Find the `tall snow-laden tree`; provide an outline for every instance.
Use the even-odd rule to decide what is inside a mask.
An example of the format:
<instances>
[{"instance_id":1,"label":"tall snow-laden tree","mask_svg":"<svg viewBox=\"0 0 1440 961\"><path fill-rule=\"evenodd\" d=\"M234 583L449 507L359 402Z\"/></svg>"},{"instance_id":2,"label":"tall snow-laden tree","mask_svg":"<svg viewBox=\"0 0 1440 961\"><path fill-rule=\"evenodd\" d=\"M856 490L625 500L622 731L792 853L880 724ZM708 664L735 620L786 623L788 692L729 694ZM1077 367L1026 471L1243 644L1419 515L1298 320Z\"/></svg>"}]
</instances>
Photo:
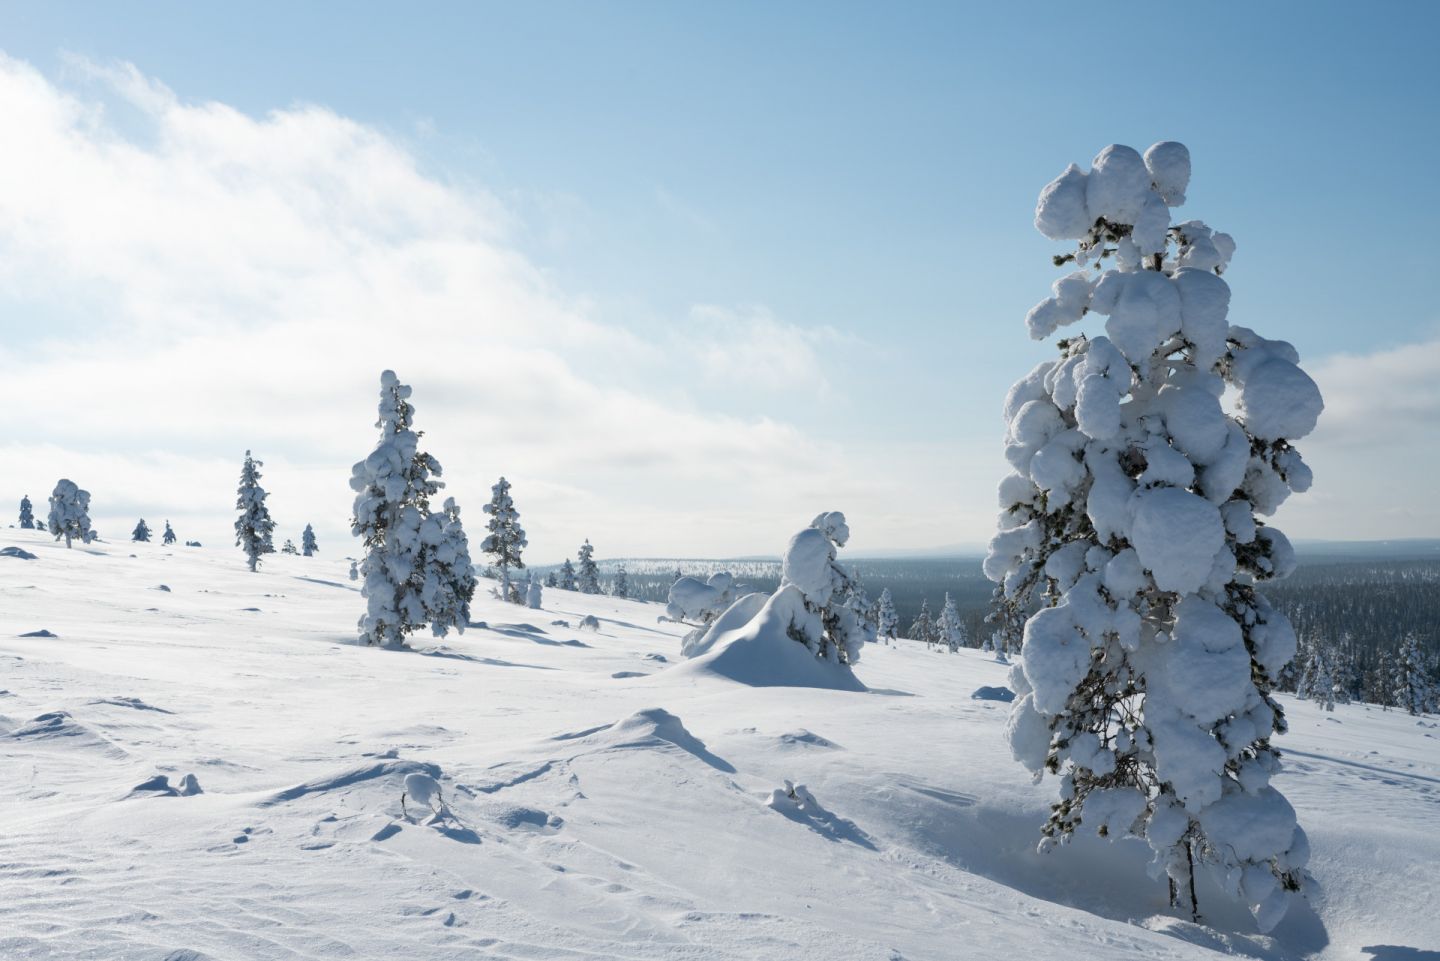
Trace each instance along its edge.
<instances>
[{"instance_id":1,"label":"tall snow-laden tree","mask_svg":"<svg viewBox=\"0 0 1440 961\"><path fill-rule=\"evenodd\" d=\"M150 542L151 531L143 518L141 518L132 532L132 542Z\"/></svg>"},{"instance_id":2,"label":"tall snow-laden tree","mask_svg":"<svg viewBox=\"0 0 1440 961\"><path fill-rule=\"evenodd\" d=\"M1393 681L1391 697L1395 704L1413 716L1437 711L1437 698L1435 688L1425 670L1424 660L1420 650L1418 637L1412 633L1403 638L1393 662Z\"/></svg>"},{"instance_id":3,"label":"tall snow-laden tree","mask_svg":"<svg viewBox=\"0 0 1440 961\"><path fill-rule=\"evenodd\" d=\"M936 626L936 633L938 642L946 647L949 652L954 653L964 646L965 630L956 606L949 593L947 591L941 614Z\"/></svg>"},{"instance_id":4,"label":"tall snow-laden tree","mask_svg":"<svg viewBox=\"0 0 1440 961\"><path fill-rule=\"evenodd\" d=\"M877 628L878 636L885 638L889 641L895 640L899 621L894 605L892 596L889 588L884 588L878 601L877 620Z\"/></svg>"},{"instance_id":5,"label":"tall snow-laden tree","mask_svg":"<svg viewBox=\"0 0 1440 961\"><path fill-rule=\"evenodd\" d=\"M468 547L468 540L460 516L460 509L453 498L447 498L440 512L429 515L421 526L420 537L424 562L422 599L432 632L437 637L444 637L452 627L462 634L469 621L469 604L477 587Z\"/></svg>"},{"instance_id":6,"label":"tall snow-laden tree","mask_svg":"<svg viewBox=\"0 0 1440 961\"><path fill-rule=\"evenodd\" d=\"M172 528L168 518L165 522L165 529L162 538L162 544L168 546L174 544L177 538Z\"/></svg>"},{"instance_id":7,"label":"tall snow-laden tree","mask_svg":"<svg viewBox=\"0 0 1440 961\"><path fill-rule=\"evenodd\" d=\"M525 601L518 588L510 581L509 572L512 568L519 570L525 567L521 555L528 542L524 531L520 524L520 516L514 505L509 482L502 476L492 488L492 500L482 508L490 516L487 525L488 534L481 546L482 552L494 556L493 566L498 570L501 598L522 605Z\"/></svg>"},{"instance_id":8,"label":"tall snow-laden tree","mask_svg":"<svg viewBox=\"0 0 1440 961\"><path fill-rule=\"evenodd\" d=\"M1172 903L1199 915L1194 872L1206 869L1225 893L1249 905L1264 932L1273 928L1305 881L1308 844L1288 801L1269 784L1280 763L1270 738L1286 729L1283 711L1271 694L1278 673L1295 652L1295 631L1256 586L1291 573L1295 556L1285 535L1260 520L1311 483L1311 472L1292 444L1312 431L1323 405L1317 386L1299 367L1295 348L1227 322L1230 291L1222 275L1235 249L1234 240L1196 220L1172 224L1169 209L1183 203L1191 166L1185 146L1167 141L1142 154L1117 144L1103 149L1087 172L1073 165L1041 192L1034 223L1046 238L1079 242L1054 262L1076 266L1027 317L1030 335L1039 340L1092 314L1106 318L1103 333L1075 334L1059 341L1059 354L1016 383L1005 402L1005 454L1014 472L999 485L1000 531L992 540L984 571L1022 611L1040 607L1025 623L1021 664L1011 670L1016 699L1007 730L1012 752L1028 769L1060 776L1060 798L1043 830L1042 850L1078 830L1144 837L1170 883Z\"/></svg>"},{"instance_id":9,"label":"tall snow-laden tree","mask_svg":"<svg viewBox=\"0 0 1440 961\"><path fill-rule=\"evenodd\" d=\"M363 643L391 648L404 647L406 635L422 629L429 622L429 611L439 605L440 578L426 582L433 545L422 538L422 528L430 516L429 501L444 485L438 478L443 473L438 461L418 448L420 434L412 429L414 409L409 402L412 387L401 384L392 370L382 372L378 420L380 439L368 458L354 465L350 484L355 493L351 532L362 540L367 551L361 565L362 590L367 606L357 625ZM438 534L433 527L427 533L431 539Z\"/></svg>"},{"instance_id":10,"label":"tall snow-laden tree","mask_svg":"<svg viewBox=\"0 0 1440 961\"><path fill-rule=\"evenodd\" d=\"M78 539L87 545L95 537L88 514L90 494L68 479L60 479L49 499L48 531L57 540L64 539L68 549L72 546L72 540Z\"/></svg>"},{"instance_id":11,"label":"tall snow-laden tree","mask_svg":"<svg viewBox=\"0 0 1440 961\"><path fill-rule=\"evenodd\" d=\"M619 564L612 586L612 595L619 598L628 598L629 594L628 575L624 564Z\"/></svg>"},{"instance_id":12,"label":"tall snow-laden tree","mask_svg":"<svg viewBox=\"0 0 1440 961\"><path fill-rule=\"evenodd\" d=\"M302 533L302 551L304 556L308 557L312 556L318 552L318 547L315 534L312 525L307 523L306 527Z\"/></svg>"},{"instance_id":13,"label":"tall snow-laden tree","mask_svg":"<svg viewBox=\"0 0 1440 961\"><path fill-rule=\"evenodd\" d=\"M253 458L247 449L237 494L237 510L241 513L235 523L236 543L246 554L250 571L257 571L261 556L274 551L272 538L275 525L266 505L267 493L260 484L262 462Z\"/></svg>"},{"instance_id":14,"label":"tall snow-laden tree","mask_svg":"<svg viewBox=\"0 0 1440 961\"><path fill-rule=\"evenodd\" d=\"M36 525L34 520L33 511L33 506L27 495L23 495L20 502L19 509L19 525L21 529L35 529Z\"/></svg>"},{"instance_id":15,"label":"tall snow-laden tree","mask_svg":"<svg viewBox=\"0 0 1440 961\"><path fill-rule=\"evenodd\" d=\"M576 590L576 576L574 568L570 560L566 558L561 566L559 587L564 590L572 591Z\"/></svg>"},{"instance_id":16,"label":"tall snow-laden tree","mask_svg":"<svg viewBox=\"0 0 1440 961\"><path fill-rule=\"evenodd\" d=\"M579 592L587 594L600 594L598 567L593 558L593 547L587 538L578 552L579 569L577 577Z\"/></svg>"},{"instance_id":17,"label":"tall snow-laden tree","mask_svg":"<svg viewBox=\"0 0 1440 961\"><path fill-rule=\"evenodd\" d=\"M909 639L924 642L928 648L934 641L934 627L928 605L928 598L922 600L922 606L919 613L912 623L907 635Z\"/></svg>"},{"instance_id":18,"label":"tall snow-laden tree","mask_svg":"<svg viewBox=\"0 0 1440 961\"><path fill-rule=\"evenodd\" d=\"M804 529L792 538L783 557L780 585L764 609L787 617L789 637L805 645L818 658L833 663L853 665L859 661L864 644L875 639L875 626L858 614L849 603L851 579L836 561L837 551L848 541L849 530L842 512L821 513Z\"/></svg>"}]
</instances>

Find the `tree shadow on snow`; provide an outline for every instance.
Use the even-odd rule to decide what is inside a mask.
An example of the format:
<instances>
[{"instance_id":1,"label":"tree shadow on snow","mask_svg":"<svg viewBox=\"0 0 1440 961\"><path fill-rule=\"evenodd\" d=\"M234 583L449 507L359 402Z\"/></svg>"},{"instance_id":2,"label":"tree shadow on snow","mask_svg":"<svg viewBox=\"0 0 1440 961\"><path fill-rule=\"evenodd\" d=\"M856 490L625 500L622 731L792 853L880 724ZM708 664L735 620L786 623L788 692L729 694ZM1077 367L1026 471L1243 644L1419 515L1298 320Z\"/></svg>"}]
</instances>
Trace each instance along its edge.
<instances>
[{"instance_id":1,"label":"tree shadow on snow","mask_svg":"<svg viewBox=\"0 0 1440 961\"><path fill-rule=\"evenodd\" d=\"M1440 961L1440 951L1429 950L1403 946L1389 945L1373 945L1363 947L1362 951L1371 956L1374 961Z\"/></svg>"}]
</instances>

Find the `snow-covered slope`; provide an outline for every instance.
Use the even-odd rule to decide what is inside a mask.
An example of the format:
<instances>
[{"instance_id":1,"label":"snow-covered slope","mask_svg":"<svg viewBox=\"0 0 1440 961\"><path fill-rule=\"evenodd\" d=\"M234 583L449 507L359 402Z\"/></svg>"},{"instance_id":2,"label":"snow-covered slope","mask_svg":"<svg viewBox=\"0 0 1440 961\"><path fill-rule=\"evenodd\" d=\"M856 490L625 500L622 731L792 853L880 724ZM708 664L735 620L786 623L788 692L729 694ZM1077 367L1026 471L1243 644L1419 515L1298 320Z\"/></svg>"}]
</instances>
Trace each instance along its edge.
<instances>
[{"instance_id":1,"label":"snow-covered slope","mask_svg":"<svg viewBox=\"0 0 1440 961\"><path fill-rule=\"evenodd\" d=\"M1211 926L1195 926L1168 913L1163 886L1144 875L1144 846L1087 839L1043 857L1033 850L1051 796L1011 760L1000 733L1008 704L971 696L979 687L1005 685L1005 669L977 652L941 655L916 645L868 646L856 672L867 692L741 685L709 671L674 671L682 628L655 622L661 607L548 589L540 612L478 598L471 616L490 625L405 654L354 646L361 601L341 559L272 556L252 575L237 551L122 544L66 549L31 531L5 531L0 541L36 555L0 557L0 958L187 959L351 958L730 959L1206 958L1226 954L1422 960L1439 950L1440 726L1352 705L1327 715L1291 699L1283 787L1314 844L1312 908L1295 909L1270 939L1257 935L1248 915L1200 892ZM433 817L412 799L400 813L404 777L418 772L438 778L451 817ZM786 780L807 785L814 803L785 796ZM598 633L576 629L586 613L600 618Z\"/></svg>"}]
</instances>

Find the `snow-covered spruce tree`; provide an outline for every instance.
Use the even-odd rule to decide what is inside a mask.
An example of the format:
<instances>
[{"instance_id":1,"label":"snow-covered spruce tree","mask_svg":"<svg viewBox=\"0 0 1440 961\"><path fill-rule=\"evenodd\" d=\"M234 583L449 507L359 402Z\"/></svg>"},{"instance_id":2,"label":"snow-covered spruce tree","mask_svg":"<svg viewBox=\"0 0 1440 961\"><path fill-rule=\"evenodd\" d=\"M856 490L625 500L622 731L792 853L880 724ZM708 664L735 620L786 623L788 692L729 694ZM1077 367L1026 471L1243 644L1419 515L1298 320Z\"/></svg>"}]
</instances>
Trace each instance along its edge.
<instances>
[{"instance_id":1,"label":"snow-covered spruce tree","mask_svg":"<svg viewBox=\"0 0 1440 961\"><path fill-rule=\"evenodd\" d=\"M241 513L235 523L236 545L241 547L247 557L249 568L252 572L257 570L261 556L274 551L272 539L274 524L265 502L268 495L260 485L262 461L255 460L247 449L237 496L237 510Z\"/></svg>"},{"instance_id":2,"label":"snow-covered spruce tree","mask_svg":"<svg viewBox=\"0 0 1440 961\"><path fill-rule=\"evenodd\" d=\"M600 588L597 565L593 558L594 548L587 539L578 551L579 569L577 577L578 588L581 593L590 594L600 594Z\"/></svg>"},{"instance_id":3,"label":"snow-covered spruce tree","mask_svg":"<svg viewBox=\"0 0 1440 961\"><path fill-rule=\"evenodd\" d=\"M95 536L91 528L88 513L90 494L68 479L60 479L49 499L48 532L58 540L63 537L67 548L72 547L72 540L77 539L88 545Z\"/></svg>"},{"instance_id":4,"label":"snow-covered spruce tree","mask_svg":"<svg viewBox=\"0 0 1440 961\"><path fill-rule=\"evenodd\" d=\"M423 561L422 602L434 637L444 637L452 627L462 634L469 621L469 604L477 587L468 547L468 538L464 530L459 508L453 498L446 498L441 512L429 514L420 529Z\"/></svg>"},{"instance_id":5,"label":"snow-covered spruce tree","mask_svg":"<svg viewBox=\"0 0 1440 961\"><path fill-rule=\"evenodd\" d=\"M1435 688L1426 673L1418 637L1411 632L1403 638L1393 662L1393 680L1391 698L1395 704L1412 716L1435 712L1437 708Z\"/></svg>"},{"instance_id":6,"label":"snow-covered spruce tree","mask_svg":"<svg viewBox=\"0 0 1440 961\"><path fill-rule=\"evenodd\" d=\"M949 652L955 653L963 646L964 638L964 628L954 601L947 591L941 614L936 626L936 633L939 643L946 647Z\"/></svg>"},{"instance_id":7,"label":"snow-covered spruce tree","mask_svg":"<svg viewBox=\"0 0 1440 961\"><path fill-rule=\"evenodd\" d=\"M921 610L912 623L907 635L909 639L924 642L928 647L934 642L934 627L928 605L928 598L924 598L922 602Z\"/></svg>"},{"instance_id":8,"label":"snow-covered spruce tree","mask_svg":"<svg viewBox=\"0 0 1440 961\"><path fill-rule=\"evenodd\" d=\"M23 495L19 507L19 525L21 529L35 529L35 523L33 513L33 506L27 495Z\"/></svg>"},{"instance_id":9,"label":"snow-covered spruce tree","mask_svg":"<svg viewBox=\"0 0 1440 961\"><path fill-rule=\"evenodd\" d=\"M893 599L889 588L884 588L878 601L877 618L877 630L878 636L885 638L887 642L895 640L898 626L898 617L894 607Z\"/></svg>"},{"instance_id":10,"label":"snow-covered spruce tree","mask_svg":"<svg viewBox=\"0 0 1440 961\"><path fill-rule=\"evenodd\" d=\"M132 532L132 542L150 542L151 531L142 517Z\"/></svg>"},{"instance_id":11,"label":"snow-covered spruce tree","mask_svg":"<svg viewBox=\"0 0 1440 961\"><path fill-rule=\"evenodd\" d=\"M308 557L312 556L318 552L318 547L314 531L312 525L307 524L302 534L302 551L304 556Z\"/></svg>"},{"instance_id":12,"label":"snow-covered spruce tree","mask_svg":"<svg viewBox=\"0 0 1440 961\"><path fill-rule=\"evenodd\" d=\"M412 429L414 409L408 400L412 388L399 382L393 370L382 372L378 421L380 439L368 458L354 465L350 484L355 493L351 532L362 539L366 552L361 565L362 589L368 607L357 623L362 643L390 648L403 648L406 636L423 628L429 621L429 611L438 605L439 579L426 581L432 546L422 539L421 530L430 514L429 499L443 487L440 464L430 455L418 449L420 434Z\"/></svg>"},{"instance_id":13,"label":"snow-covered spruce tree","mask_svg":"<svg viewBox=\"0 0 1440 961\"><path fill-rule=\"evenodd\" d=\"M284 542L281 551L282 553L290 555L297 555L299 552L292 540L287 538Z\"/></svg>"},{"instance_id":14,"label":"snow-covered spruce tree","mask_svg":"<svg viewBox=\"0 0 1440 961\"><path fill-rule=\"evenodd\" d=\"M511 484L502 476L492 488L492 500L482 508L490 516L487 524L488 536L482 541L481 551L494 557L493 565L498 572L501 598L516 604L526 603L522 593L511 581L509 572L512 568L519 570L525 567L521 555L528 542L510 493Z\"/></svg>"},{"instance_id":15,"label":"snow-covered spruce tree","mask_svg":"<svg viewBox=\"0 0 1440 961\"><path fill-rule=\"evenodd\" d=\"M536 610L541 609L543 602L543 594L542 583L539 578L534 577L533 572L529 579L526 592L526 604L529 609Z\"/></svg>"},{"instance_id":16,"label":"snow-covered spruce tree","mask_svg":"<svg viewBox=\"0 0 1440 961\"><path fill-rule=\"evenodd\" d=\"M555 570L552 570L547 573L544 583L545 587L552 588L558 587L558 578Z\"/></svg>"},{"instance_id":17,"label":"snow-covered spruce tree","mask_svg":"<svg viewBox=\"0 0 1440 961\"><path fill-rule=\"evenodd\" d=\"M860 616L848 602L851 579L836 561L837 551L848 541L849 531L843 513L837 511L819 514L809 526L791 539L783 559L780 584L775 594L767 601L765 610L779 613L789 620L787 632L792 639L804 644L818 658L833 663L853 665L859 661L863 645L875 639L875 625Z\"/></svg>"},{"instance_id":18,"label":"snow-covered spruce tree","mask_svg":"<svg viewBox=\"0 0 1440 961\"><path fill-rule=\"evenodd\" d=\"M566 558L563 563L560 570L559 587L564 590L572 591L576 590L576 576L574 568L570 560Z\"/></svg>"},{"instance_id":19,"label":"snow-covered spruce tree","mask_svg":"<svg viewBox=\"0 0 1440 961\"><path fill-rule=\"evenodd\" d=\"M357 581L359 577L358 564L353 558L351 561L349 572L349 579L352 581Z\"/></svg>"},{"instance_id":20,"label":"snow-covered spruce tree","mask_svg":"<svg viewBox=\"0 0 1440 961\"><path fill-rule=\"evenodd\" d=\"M176 542L177 538L172 528L168 518L165 522L165 529L162 538L162 544L166 546L172 545Z\"/></svg>"},{"instance_id":21,"label":"snow-covered spruce tree","mask_svg":"<svg viewBox=\"0 0 1440 961\"><path fill-rule=\"evenodd\" d=\"M1309 846L1289 803L1269 783L1280 762L1270 737L1286 729L1282 709L1271 695L1276 675L1296 650L1293 627L1256 589L1256 583L1286 576L1295 564L1287 538L1255 517L1272 514L1290 492L1308 489L1312 474L1291 443L1311 432L1323 405L1316 384L1299 368L1295 348L1228 323L1229 288L1221 276L1235 248L1232 239L1196 220L1170 225L1169 208L1183 203L1191 162L1184 145L1160 142L1144 154L1116 144L1100 152L1088 173L1073 165L1041 192L1034 222L1046 238L1080 242L1054 262L1082 268L1062 278L1026 318L1032 338L1041 339L1091 313L1107 317L1103 336L1074 335L1059 342L1059 357L1041 364L1012 388L1005 402L1006 456L1015 472L1000 484L1000 531L992 542L984 570L1021 609L1042 605L1025 623L1021 664L1011 671L1016 700L1007 730L1014 755L1039 776L1046 770L1061 777L1060 798L1043 830L1042 849L1080 829L1145 837L1155 854L1154 872L1168 874L1172 902L1199 916L1194 870L1208 869L1224 892L1250 905L1262 930L1273 929L1304 882ZM1220 401L1232 391L1232 415Z\"/></svg>"},{"instance_id":22,"label":"snow-covered spruce tree","mask_svg":"<svg viewBox=\"0 0 1440 961\"><path fill-rule=\"evenodd\" d=\"M617 569L616 575L613 582L611 595L623 599L629 596L628 574L624 565L620 564Z\"/></svg>"}]
</instances>

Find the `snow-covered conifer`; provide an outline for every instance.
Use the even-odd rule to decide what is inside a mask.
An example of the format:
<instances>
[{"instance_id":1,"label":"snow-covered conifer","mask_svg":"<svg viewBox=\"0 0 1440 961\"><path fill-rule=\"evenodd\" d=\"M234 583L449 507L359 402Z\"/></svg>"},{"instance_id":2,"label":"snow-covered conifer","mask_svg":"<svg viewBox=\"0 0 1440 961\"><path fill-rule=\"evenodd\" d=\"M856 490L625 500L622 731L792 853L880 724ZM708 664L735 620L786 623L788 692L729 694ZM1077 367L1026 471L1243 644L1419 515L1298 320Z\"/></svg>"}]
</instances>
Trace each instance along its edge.
<instances>
[{"instance_id":1,"label":"snow-covered conifer","mask_svg":"<svg viewBox=\"0 0 1440 961\"><path fill-rule=\"evenodd\" d=\"M526 594L526 603L528 608L535 610L541 609L543 602L543 592L541 579L534 577L533 572L529 579Z\"/></svg>"},{"instance_id":2,"label":"snow-covered conifer","mask_svg":"<svg viewBox=\"0 0 1440 961\"><path fill-rule=\"evenodd\" d=\"M576 576L574 568L570 560L566 558L563 563L560 570L559 587L564 590L572 591L576 590Z\"/></svg>"},{"instance_id":3,"label":"snow-covered conifer","mask_svg":"<svg viewBox=\"0 0 1440 961\"><path fill-rule=\"evenodd\" d=\"M547 588L554 588L558 587L558 579L556 570L552 570L547 573L544 583Z\"/></svg>"},{"instance_id":4,"label":"snow-covered conifer","mask_svg":"<svg viewBox=\"0 0 1440 961\"><path fill-rule=\"evenodd\" d=\"M947 591L941 614L936 626L936 633L938 642L946 647L950 653L955 653L964 645L965 637L965 630L956 606L949 593Z\"/></svg>"},{"instance_id":5,"label":"snow-covered conifer","mask_svg":"<svg viewBox=\"0 0 1440 961\"><path fill-rule=\"evenodd\" d=\"M460 509L453 498L447 498L440 512L429 514L420 528L421 553L423 557L422 601L433 635L443 638L452 627L462 633L469 622L469 604L477 587L468 547L468 540L460 516Z\"/></svg>"},{"instance_id":6,"label":"snow-covered conifer","mask_svg":"<svg viewBox=\"0 0 1440 961\"><path fill-rule=\"evenodd\" d=\"M168 546L174 544L177 538L172 528L168 518L165 522L165 529L162 538L162 544Z\"/></svg>"},{"instance_id":7,"label":"snow-covered conifer","mask_svg":"<svg viewBox=\"0 0 1440 961\"><path fill-rule=\"evenodd\" d=\"M141 518L132 532L132 542L150 542L151 531L143 518Z\"/></svg>"},{"instance_id":8,"label":"snow-covered conifer","mask_svg":"<svg viewBox=\"0 0 1440 961\"><path fill-rule=\"evenodd\" d=\"M1194 870L1205 868L1228 895L1249 904L1264 932L1274 927L1304 882L1308 845L1290 804L1269 783L1280 762L1270 737L1285 730L1282 708L1271 695L1278 672L1295 652L1294 629L1255 587L1290 573L1295 555L1283 533L1259 520L1311 484L1311 472L1292 444L1312 431L1324 404L1291 345L1227 323L1230 290L1221 276L1235 251L1234 240L1196 220L1171 225L1169 208L1183 203L1191 162L1184 145L1166 142L1141 153L1117 144L1101 150L1088 173L1073 165L1041 192L1034 223L1047 238L1080 242L1055 262L1075 264L1026 319L1035 340L1092 316L1106 317L1103 334L1074 334L1059 342L1059 357L1041 364L1013 386L1004 404L1006 457L1015 472L999 484L1000 530L992 541L984 570L1024 610L1041 605L1027 620L1008 733L1013 752L1029 769L1061 776L1060 799L1044 829L1048 844L1079 829L1145 838L1170 881L1172 902L1199 916Z\"/></svg>"},{"instance_id":9,"label":"snow-covered conifer","mask_svg":"<svg viewBox=\"0 0 1440 961\"><path fill-rule=\"evenodd\" d=\"M487 524L488 536L482 541L481 551L494 557L493 565L499 573L501 599L519 604L526 603L522 593L511 581L509 573L512 568L517 570L525 568L521 555L528 542L524 531L520 524L520 516L514 505L509 482L502 476L492 488L492 500L482 508L490 516Z\"/></svg>"},{"instance_id":10,"label":"snow-covered conifer","mask_svg":"<svg viewBox=\"0 0 1440 961\"><path fill-rule=\"evenodd\" d=\"M352 581L357 581L359 577L358 564L353 558L351 561L349 572L349 579Z\"/></svg>"},{"instance_id":11,"label":"snow-covered conifer","mask_svg":"<svg viewBox=\"0 0 1440 961\"><path fill-rule=\"evenodd\" d=\"M878 636L885 638L887 642L895 640L898 626L898 616L895 610L892 596L889 588L884 588L878 601L877 620L877 628Z\"/></svg>"},{"instance_id":12,"label":"snow-covered conifer","mask_svg":"<svg viewBox=\"0 0 1440 961\"><path fill-rule=\"evenodd\" d=\"M235 523L236 543L246 554L250 570L254 572L258 568L260 557L274 551L272 539L274 524L265 502L268 495L260 485L262 462L253 458L247 449L237 496L237 510L241 513Z\"/></svg>"},{"instance_id":13,"label":"snow-covered conifer","mask_svg":"<svg viewBox=\"0 0 1440 961\"><path fill-rule=\"evenodd\" d=\"M418 448L420 434L412 429L414 409L409 402L411 387L401 384L392 370L382 372L378 420L380 438L370 456L353 466L350 485L355 492L351 533L361 538L367 551L361 565L362 589L368 607L357 623L363 643L393 648L404 647L406 636L426 626L430 610L439 605L433 593L440 588L439 578L426 578L432 545L422 538L422 528L430 516L429 501L443 486L440 463ZM429 538L440 535L431 525Z\"/></svg>"},{"instance_id":14,"label":"snow-covered conifer","mask_svg":"<svg viewBox=\"0 0 1440 961\"><path fill-rule=\"evenodd\" d=\"M295 555L299 553L299 552L292 540L287 538L284 543L281 549L282 554Z\"/></svg>"},{"instance_id":15,"label":"snow-covered conifer","mask_svg":"<svg viewBox=\"0 0 1440 961\"><path fill-rule=\"evenodd\" d=\"M1405 636L1394 659L1392 693L1393 702L1411 715L1417 715L1436 712L1437 708L1435 687L1427 675L1417 635L1410 633Z\"/></svg>"},{"instance_id":16,"label":"snow-covered conifer","mask_svg":"<svg viewBox=\"0 0 1440 961\"><path fill-rule=\"evenodd\" d=\"M78 539L87 544L96 536L91 528L88 513L90 493L67 479L61 479L57 484L49 500L48 531L57 540L64 538L67 548L72 546L72 539Z\"/></svg>"},{"instance_id":17,"label":"snow-covered conifer","mask_svg":"<svg viewBox=\"0 0 1440 961\"><path fill-rule=\"evenodd\" d=\"M578 552L579 568L577 579L579 592L587 594L600 594L600 589L597 565L593 558L594 549L587 538Z\"/></svg>"},{"instance_id":18,"label":"snow-covered conifer","mask_svg":"<svg viewBox=\"0 0 1440 961\"><path fill-rule=\"evenodd\" d=\"M612 595L619 598L628 598L629 585L628 584L628 575L624 565L620 564L617 569L616 575L613 582L612 589Z\"/></svg>"},{"instance_id":19,"label":"snow-covered conifer","mask_svg":"<svg viewBox=\"0 0 1440 961\"><path fill-rule=\"evenodd\" d=\"M924 598L922 602L921 610L912 623L907 635L909 639L923 642L929 647L935 641L934 626L928 605L928 598Z\"/></svg>"},{"instance_id":20,"label":"snow-covered conifer","mask_svg":"<svg viewBox=\"0 0 1440 961\"><path fill-rule=\"evenodd\" d=\"M767 603L767 611L785 610L789 619L789 636L807 646L816 657L834 663L853 665L859 661L864 644L875 639L875 625L860 616L848 603L851 579L836 561L837 551L848 541L849 530L842 512L820 513L805 530L792 537L782 561L782 573L779 588Z\"/></svg>"},{"instance_id":21,"label":"snow-covered conifer","mask_svg":"<svg viewBox=\"0 0 1440 961\"><path fill-rule=\"evenodd\" d=\"M318 552L318 547L314 531L312 525L307 524L302 534L302 551L304 555L308 557L312 556Z\"/></svg>"},{"instance_id":22,"label":"snow-covered conifer","mask_svg":"<svg viewBox=\"0 0 1440 961\"><path fill-rule=\"evenodd\" d=\"M19 525L21 529L36 529L33 513L33 506L27 495L23 495L19 507Z\"/></svg>"}]
</instances>

